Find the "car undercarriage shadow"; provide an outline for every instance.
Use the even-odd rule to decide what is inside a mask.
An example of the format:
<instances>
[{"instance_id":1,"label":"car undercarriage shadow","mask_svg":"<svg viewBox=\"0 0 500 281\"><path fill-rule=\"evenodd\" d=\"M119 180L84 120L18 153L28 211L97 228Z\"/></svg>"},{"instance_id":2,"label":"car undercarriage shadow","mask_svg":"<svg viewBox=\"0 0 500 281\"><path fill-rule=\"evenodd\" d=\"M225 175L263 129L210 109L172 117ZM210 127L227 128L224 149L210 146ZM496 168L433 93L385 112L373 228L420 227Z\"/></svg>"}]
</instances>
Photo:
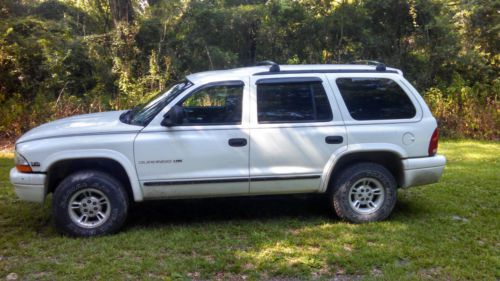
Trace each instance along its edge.
<instances>
[{"instance_id":1,"label":"car undercarriage shadow","mask_svg":"<svg viewBox=\"0 0 500 281\"><path fill-rule=\"evenodd\" d=\"M260 220L282 218L321 218L326 219L334 217L331 213L325 196L315 195L281 195L279 196L263 196L241 197L217 198L191 199L172 200L150 201L134 204L129 213L127 227L146 226L166 224L178 224L246 220L258 219Z\"/></svg>"},{"instance_id":2,"label":"car undercarriage shadow","mask_svg":"<svg viewBox=\"0 0 500 281\"><path fill-rule=\"evenodd\" d=\"M322 194L306 194L302 195L280 195L252 196L217 198L162 200L134 203L132 204L125 228L157 226L162 225L175 225L196 223L227 222L245 220L263 220L287 218L306 219L333 220L332 222L339 221L338 217L332 213L326 196ZM410 216L422 216L427 212L410 199L403 195L399 197L395 207L389 219L397 221Z\"/></svg>"}]
</instances>

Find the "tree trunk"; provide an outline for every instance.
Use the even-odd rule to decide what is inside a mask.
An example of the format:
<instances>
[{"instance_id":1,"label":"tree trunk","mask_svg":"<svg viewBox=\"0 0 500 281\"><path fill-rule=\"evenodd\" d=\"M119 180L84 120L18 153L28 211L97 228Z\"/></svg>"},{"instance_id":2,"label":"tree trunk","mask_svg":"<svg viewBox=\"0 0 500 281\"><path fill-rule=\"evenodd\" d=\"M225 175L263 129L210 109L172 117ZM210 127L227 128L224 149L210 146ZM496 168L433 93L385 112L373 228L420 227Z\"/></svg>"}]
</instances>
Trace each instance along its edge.
<instances>
[{"instance_id":1,"label":"tree trunk","mask_svg":"<svg viewBox=\"0 0 500 281\"><path fill-rule=\"evenodd\" d=\"M111 12L115 26L119 24L121 22L130 23L133 21L134 17L132 4L131 0L109 0L109 4Z\"/></svg>"}]
</instances>

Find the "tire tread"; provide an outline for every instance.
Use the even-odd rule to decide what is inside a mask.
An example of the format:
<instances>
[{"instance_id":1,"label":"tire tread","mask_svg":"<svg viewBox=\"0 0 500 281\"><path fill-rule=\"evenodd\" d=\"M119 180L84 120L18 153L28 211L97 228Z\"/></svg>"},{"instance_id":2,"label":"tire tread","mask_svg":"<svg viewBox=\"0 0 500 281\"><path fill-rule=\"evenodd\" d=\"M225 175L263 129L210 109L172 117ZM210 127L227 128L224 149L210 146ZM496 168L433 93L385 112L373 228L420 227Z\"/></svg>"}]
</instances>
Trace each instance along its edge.
<instances>
[{"instance_id":1,"label":"tire tread","mask_svg":"<svg viewBox=\"0 0 500 281\"><path fill-rule=\"evenodd\" d=\"M110 234L117 232L125 222L127 216L129 205L129 200L128 195L120 181L108 174L97 170L82 170L72 174L63 179L54 192L52 200L52 206L55 226L58 232L66 235L83 237L98 236ZM99 187L108 197L110 201L114 201L111 209L115 208L110 215L107 222L102 225L92 229L87 229L79 227L72 222L68 215L66 206L71 195L79 189L78 184L95 181L102 182L103 187Z\"/></svg>"},{"instance_id":2,"label":"tire tread","mask_svg":"<svg viewBox=\"0 0 500 281\"><path fill-rule=\"evenodd\" d=\"M339 177L333 183L333 187L330 191L330 195L329 195L331 207L336 214L343 220L355 223L361 223L379 221L386 219L392 211L395 205L397 197L397 185L393 175L383 166L376 163L366 162L362 162L348 166L339 173ZM361 214L354 212L345 200L341 200L347 196L342 193L347 193L353 178L357 177L362 174L372 176L381 181L385 189L386 194L386 198L383 206L372 214Z\"/></svg>"}]
</instances>

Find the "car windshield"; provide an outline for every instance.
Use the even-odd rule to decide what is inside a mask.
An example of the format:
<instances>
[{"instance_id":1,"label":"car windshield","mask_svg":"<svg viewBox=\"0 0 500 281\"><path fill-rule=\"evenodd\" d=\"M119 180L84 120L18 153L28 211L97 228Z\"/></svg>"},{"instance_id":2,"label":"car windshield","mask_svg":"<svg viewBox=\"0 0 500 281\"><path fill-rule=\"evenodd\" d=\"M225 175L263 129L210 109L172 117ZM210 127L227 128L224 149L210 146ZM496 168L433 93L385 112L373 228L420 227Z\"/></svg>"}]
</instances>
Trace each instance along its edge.
<instances>
[{"instance_id":1,"label":"car windshield","mask_svg":"<svg viewBox=\"0 0 500 281\"><path fill-rule=\"evenodd\" d=\"M124 122L129 124L134 125L146 126L161 110L181 93L192 85L191 81L186 81L175 85L166 92L157 94L153 97L147 102L136 107L128 111L122 115L120 119Z\"/></svg>"}]
</instances>

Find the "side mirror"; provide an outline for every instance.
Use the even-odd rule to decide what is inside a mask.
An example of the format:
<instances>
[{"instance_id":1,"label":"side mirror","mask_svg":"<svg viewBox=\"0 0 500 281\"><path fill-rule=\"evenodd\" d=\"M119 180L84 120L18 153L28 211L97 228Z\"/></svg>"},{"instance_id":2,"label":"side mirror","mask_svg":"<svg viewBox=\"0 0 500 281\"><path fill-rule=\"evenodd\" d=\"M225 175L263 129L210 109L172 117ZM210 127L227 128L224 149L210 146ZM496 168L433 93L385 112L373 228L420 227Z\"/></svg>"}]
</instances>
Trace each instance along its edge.
<instances>
[{"instance_id":1,"label":"side mirror","mask_svg":"<svg viewBox=\"0 0 500 281\"><path fill-rule=\"evenodd\" d=\"M170 109L164 116L164 118L161 123L161 125L167 127L171 127L176 125L180 125L183 123L184 115L184 110L182 106L176 105Z\"/></svg>"}]
</instances>

